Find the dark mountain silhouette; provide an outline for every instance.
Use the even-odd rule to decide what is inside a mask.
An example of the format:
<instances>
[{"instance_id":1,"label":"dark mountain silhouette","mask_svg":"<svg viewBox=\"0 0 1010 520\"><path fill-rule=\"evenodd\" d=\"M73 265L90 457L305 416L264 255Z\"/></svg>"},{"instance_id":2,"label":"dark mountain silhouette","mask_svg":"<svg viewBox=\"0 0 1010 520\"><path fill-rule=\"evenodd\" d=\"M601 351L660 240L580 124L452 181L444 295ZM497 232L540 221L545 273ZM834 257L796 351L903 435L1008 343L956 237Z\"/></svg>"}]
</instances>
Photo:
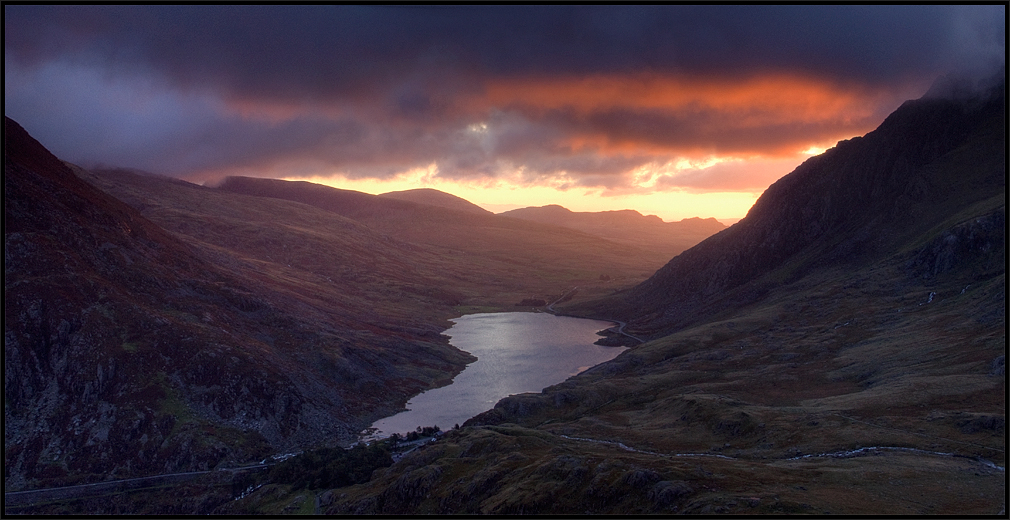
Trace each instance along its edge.
<instances>
[{"instance_id":1,"label":"dark mountain silhouette","mask_svg":"<svg viewBox=\"0 0 1010 520\"><path fill-rule=\"evenodd\" d=\"M1005 131L1004 84L968 100L929 96L906 102L870 134L845 141L803 164L768 188L743 220L673 259L647 281L604 305L644 331L667 331L709 317L720 311L755 301L773 287L798 279L811 270L833 265L861 266L913 245L934 228L961 224L957 219L963 209L992 198L1005 184ZM988 211L967 233L979 242L973 246L998 250L1001 239L1003 211L989 202Z\"/></svg>"},{"instance_id":2,"label":"dark mountain silhouette","mask_svg":"<svg viewBox=\"0 0 1010 520\"><path fill-rule=\"evenodd\" d=\"M469 213L488 215L493 213L462 198L437 190L429 188L406 190L389 192L378 195L382 197L413 202L446 208Z\"/></svg>"},{"instance_id":3,"label":"dark mountain silhouette","mask_svg":"<svg viewBox=\"0 0 1010 520\"><path fill-rule=\"evenodd\" d=\"M499 215L520 219L566 227L602 237L616 242L639 246L663 247L671 255L676 255L727 227L713 218L690 218L675 222L666 222L654 215L645 216L634 210L605 211L601 212L573 212L559 205L521 208L504 212Z\"/></svg>"}]
</instances>

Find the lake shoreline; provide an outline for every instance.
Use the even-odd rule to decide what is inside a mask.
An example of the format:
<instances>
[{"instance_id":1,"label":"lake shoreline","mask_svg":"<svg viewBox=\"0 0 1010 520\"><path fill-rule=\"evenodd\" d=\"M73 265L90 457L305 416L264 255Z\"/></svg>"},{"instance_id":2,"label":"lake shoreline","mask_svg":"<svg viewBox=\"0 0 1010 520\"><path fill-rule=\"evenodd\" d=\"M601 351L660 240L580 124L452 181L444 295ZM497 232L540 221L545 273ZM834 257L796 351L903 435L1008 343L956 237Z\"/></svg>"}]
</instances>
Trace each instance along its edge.
<instances>
[{"instance_id":1,"label":"lake shoreline","mask_svg":"<svg viewBox=\"0 0 1010 520\"><path fill-rule=\"evenodd\" d=\"M413 431L419 426L438 426L446 430L492 408L502 398L521 393L538 392L592 367L612 359L628 348L624 346L608 346L596 344L603 332L620 325L613 321L596 320L538 312L519 311L468 314L450 320L454 325L442 333L449 337L452 346L478 358L455 377L449 385L434 388L413 396L408 402L405 410L378 420L359 434L359 440L367 442Z\"/></svg>"}]
</instances>

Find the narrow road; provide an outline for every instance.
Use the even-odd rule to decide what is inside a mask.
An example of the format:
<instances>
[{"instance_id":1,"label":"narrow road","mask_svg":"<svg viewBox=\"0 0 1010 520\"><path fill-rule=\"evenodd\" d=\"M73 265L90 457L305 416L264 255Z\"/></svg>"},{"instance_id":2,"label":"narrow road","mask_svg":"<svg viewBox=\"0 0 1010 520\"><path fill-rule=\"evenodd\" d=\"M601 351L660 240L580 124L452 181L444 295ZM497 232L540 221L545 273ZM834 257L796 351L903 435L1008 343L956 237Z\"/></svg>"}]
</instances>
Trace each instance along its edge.
<instances>
[{"instance_id":1,"label":"narrow road","mask_svg":"<svg viewBox=\"0 0 1010 520\"><path fill-rule=\"evenodd\" d=\"M555 304L559 303L563 300L569 295L573 293L578 290L578 285L565 293L555 301L548 305L546 309L553 314L557 314L557 311L553 308Z\"/></svg>"},{"instance_id":2,"label":"narrow road","mask_svg":"<svg viewBox=\"0 0 1010 520\"><path fill-rule=\"evenodd\" d=\"M185 482L204 475L219 474L226 472L234 473L247 470L268 468L275 463L267 463L233 468L222 468L214 470L172 473L70 486L10 492L4 492L4 508L32 505L34 503L81 498L103 494L165 485Z\"/></svg>"},{"instance_id":3,"label":"narrow road","mask_svg":"<svg viewBox=\"0 0 1010 520\"><path fill-rule=\"evenodd\" d=\"M640 343L644 343L646 341L623 331L627 324L623 321L612 319L604 319L603 321L610 321L616 323L618 326L614 332L628 337L635 340ZM565 293L555 301L547 306L546 310L553 314L557 315L557 311L554 309L554 305L561 302L563 300L569 295L573 293L580 288L577 286Z\"/></svg>"},{"instance_id":4,"label":"narrow road","mask_svg":"<svg viewBox=\"0 0 1010 520\"><path fill-rule=\"evenodd\" d=\"M646 341L623 331L626 326L626 322L611 319L606 321L611 321L615 322L619 325L615 332L623 335L633 339L640 343L644 343Z\"/></svg>"},{"instance_id":5,"label":"narrow road","mask_svg":"<svg viewBox=\"0 0 1010 520\"><path fill-rule=\"evenodd\" d=\"M899 452L933 456L964 459L973 461L981 465L1004 473L1006 468L983 458L954 453L933 451L907 447L891 446L874 446L814 454L807 454L791 457L776 459L753 459L708 453L663 453L633 448L617 441L609 441L557 434L560 437L571 440L615 446L627 451L662 457L708 457L751 462L765 462L769 460L788 461L794 461L812 458L851 458L877 454L883 452Z\"/></svg>"}]
</instances>

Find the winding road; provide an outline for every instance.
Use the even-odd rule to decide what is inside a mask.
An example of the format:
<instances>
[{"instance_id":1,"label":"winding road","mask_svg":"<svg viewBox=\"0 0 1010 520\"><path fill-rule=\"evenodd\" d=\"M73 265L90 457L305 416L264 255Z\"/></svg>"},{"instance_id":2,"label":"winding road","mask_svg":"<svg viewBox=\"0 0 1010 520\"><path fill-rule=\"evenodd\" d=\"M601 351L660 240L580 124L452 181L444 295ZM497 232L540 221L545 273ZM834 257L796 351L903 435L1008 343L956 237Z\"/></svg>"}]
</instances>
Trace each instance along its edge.
<instances>
[{"instance_id":1,"label":"winding road","mask_svg":"<svg viewBox=\"0 0 1010 520\"><path fill-rule=\"evenodd\" d=\"M783 461L794 461L812 458L850 458L869 455L884 452L902 452L943 457L957 458L971 460L981 465L1005 473L1005 467L996 464L988 460L977 457L948 452L942 452L895 446L871 446L849 450L844 450L814 454L807 454L779 459ZM707 453L663 453L633 448L617 441L608 441L557 434L560 437L571 440L615 446L627 451L662 457L706 457L746 461L754 461L754 459Z\"/></svg>"},{"instance_id":2,"label":"winding road","mask_svg":"<svg viewBox=\"0 0 1010 520\"><path fill-rule=\"evenodd\" d=\"M640 343L644 343L646 341L623 331L627 324L626 322L614 319L605 319L601 321L611 321L618 325L616 330L612 328L607 330L612 330L616 333L626 336ZM554 305L563 301L566 297L575 292L580 288L577 286L566 292L560 297L546 307L547 311L555 315L559 315L557 311L554 309Z\"/></svg>"}]
</instances>

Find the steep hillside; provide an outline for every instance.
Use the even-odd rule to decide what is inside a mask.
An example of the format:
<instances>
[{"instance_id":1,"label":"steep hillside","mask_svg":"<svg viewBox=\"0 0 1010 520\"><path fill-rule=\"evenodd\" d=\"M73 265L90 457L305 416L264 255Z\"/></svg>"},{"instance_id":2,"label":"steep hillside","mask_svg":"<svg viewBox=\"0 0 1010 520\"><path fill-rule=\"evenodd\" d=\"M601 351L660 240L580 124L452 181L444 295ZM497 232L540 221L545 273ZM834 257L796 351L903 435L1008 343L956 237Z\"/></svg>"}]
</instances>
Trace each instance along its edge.
<instances>
[{"instance_id":1,"label":"steep hillside","mask_svg":"<svg viewBox=\"0 0 1010 520\"><path fill-rule=\"evenodd\" d=\"M493 213L464 199L438 190L426 188L389 192L378 195L382 197L431 205L473 214L489 215Z\"/></svg>"},{"instance_id":2,"label":"steep hillside","mask_svg":"<svg viewBox=\"0 0 1010 520\"><path fill-rule=\"evenodd\" d=\"M439 333L452 306L431 296L415 307L442 305L445 314L436 320L431 313L410 319L365 308L351 297L335 302L326 299L338 291L316 294L293 277L249 258L228 257L185 243L122 202L84 182L14 122L6 118L4 154L5 294L5 491L232 465L303 446L349 442L369 422L402 406L409 396L451 377L473 358L455 349ZM346 222L336 222L352 242L365 232ZM204 231L214 233L219 222L201 221ZM388 290L376 284L377 300ZM366 234L369 249L377 238ZM381 275L382 261L372 263Z\"/></svg>"},{"instance_id":3,"label":"steep hillside","mask_svg":"<svg viewBox=\"0 0 1010 520\"><path fill-rule=\"evenodd\" d=\"M857 267L918 245L927 235L956 226L975 214L998 218L1005 184L1005 106L1002 86L971 101L927 97L905 103L872 132L863 137L851 139L806 162L768 188L743 220L673 259L641 285L599 305L611 313L616 311L641 332L656 334L708 318L727 309L755 301L772 288L800 278L812 270L830 265Z\"/></svg>"},{"instance_id":4,"label":"steep hillside","mask_svg":"<svg viewBox=\"0 0 1010 520\"><path fill-rule=\"evenodd\" d=\"M978 97L954 99L926 98L904 104L875 131L814 158L770 188L744 220L675 258L645 284L600 302L573 301L566 309L604 316L617 311L655 338L541 393L511 396L435 443L376 473L370 483L320 492L328 513L641 514L996 514L1005 511L1005 340L1005 88Z\"/></svg>"},{"instance_id":5,"label":"steep hillside","mask_svg":"<svg viewBox=\"0 0 1010 520\"><path fill-rule=\"evenodd\" d=\"M381 234L423 247L455 261L455 267L480 278L485 294L500 294L498 302L513 304L528 298L552 300L574 287L579 287L583 294L599 294L615 285L624 286L644 280L669 258L663 248L629 246L567 228L488 214L471 213L308 183L243 177L229 177L216 189L225 192L293 201L323 209L354 220ZM611 278L610 284L600 282L603 274Z\"/></svg>"},{"instance_id":6,"label":"steep hillside","mask_svg":"<svg viewBox=\"0 0 1010 520\"><path fill-rule=\"evenodd\" d=\"M675 222L665 222L655 215L645 216L634 210L606 211L602 212L573 212L561 206L555 205L531 207L512 210L500 213L504 216L566 227L574 229L620 243L641 247L663 248L670 256L674 256L691 247L708 237L725 229L725 226L713 218L690 218Z\"/></svg>"}]
</instances>

